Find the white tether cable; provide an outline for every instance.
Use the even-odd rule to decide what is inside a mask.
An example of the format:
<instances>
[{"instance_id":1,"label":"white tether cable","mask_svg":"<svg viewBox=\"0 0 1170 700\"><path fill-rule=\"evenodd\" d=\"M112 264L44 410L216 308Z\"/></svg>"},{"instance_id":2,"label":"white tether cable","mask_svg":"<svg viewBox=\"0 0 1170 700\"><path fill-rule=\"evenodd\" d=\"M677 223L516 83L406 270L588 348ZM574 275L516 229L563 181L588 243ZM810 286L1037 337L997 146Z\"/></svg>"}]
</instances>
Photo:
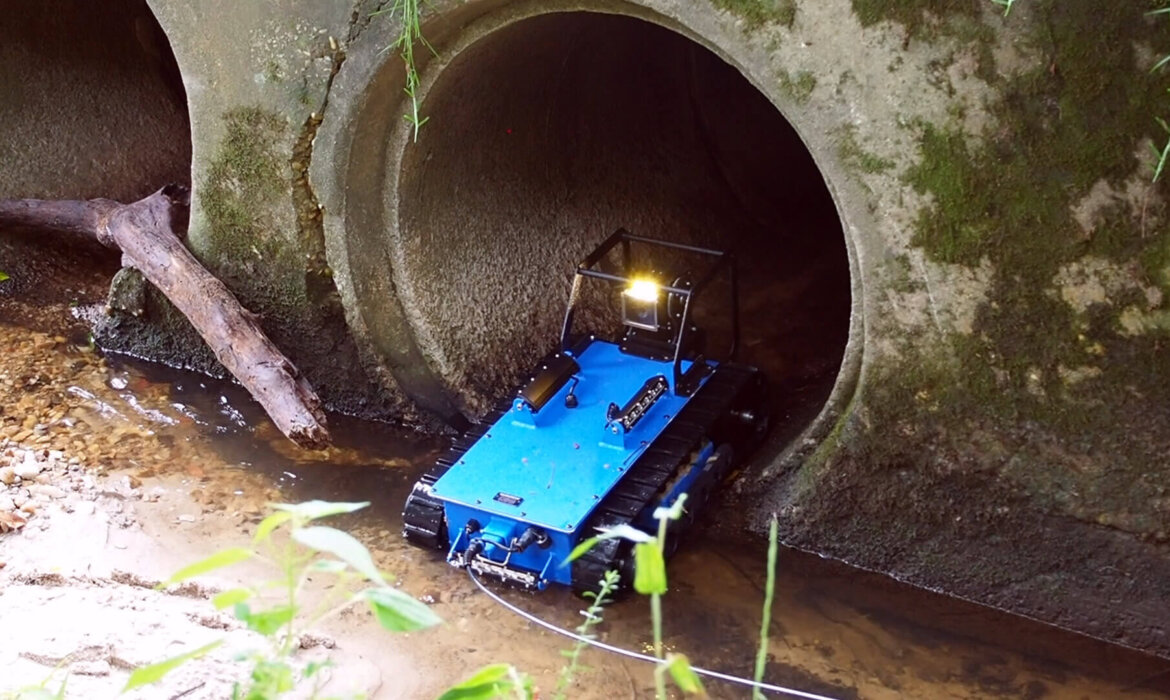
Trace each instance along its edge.
<instances>
[{"instance_id":1,"label":"white tether cable","mask_svg":"<svg viewBox=\"0 0 1170 700\"><path fill-rule=\"evenodd\" d=\"M497 603L523 618L548 630L577 641L620 655L654 664L661 663L656 657L636 652L588 638L566 629L557 626L521 609L504 599L481 583L472 570L468 568L469 575L477 587ZM757 688L763 690L809 700L836 700L830 697L752 680L697 667L691 667L695 673L715 679Z\"/></svg>"}]
</instances>

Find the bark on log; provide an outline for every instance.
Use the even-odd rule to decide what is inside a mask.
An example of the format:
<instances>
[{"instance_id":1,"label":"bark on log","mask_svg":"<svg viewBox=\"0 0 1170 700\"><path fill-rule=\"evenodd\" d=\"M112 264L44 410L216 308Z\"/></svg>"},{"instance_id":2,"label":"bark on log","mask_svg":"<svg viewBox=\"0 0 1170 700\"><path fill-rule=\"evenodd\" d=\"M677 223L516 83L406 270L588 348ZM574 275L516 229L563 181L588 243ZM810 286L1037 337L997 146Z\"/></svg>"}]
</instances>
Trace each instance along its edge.
<instances>
[{"instance_id":1,"label":"bark on log","mask_svg":"<svg viewBox=\"0 0 1170 700\"><path fill-rule=\"evenodd\" d=\"M331 443L319 399L307 381L261 330L254 314L244 309L224 284L205 269L184 246L174 232L176 218L185 212L187 192L172 185L127 206L105 198L85 201L0 200L0 226L62 231L94 237L107 247L122 251L124 265L136 268L186 316L224 366L256 398L283 434L302 447L319 449Z\"/></svg>"}]
</instances>

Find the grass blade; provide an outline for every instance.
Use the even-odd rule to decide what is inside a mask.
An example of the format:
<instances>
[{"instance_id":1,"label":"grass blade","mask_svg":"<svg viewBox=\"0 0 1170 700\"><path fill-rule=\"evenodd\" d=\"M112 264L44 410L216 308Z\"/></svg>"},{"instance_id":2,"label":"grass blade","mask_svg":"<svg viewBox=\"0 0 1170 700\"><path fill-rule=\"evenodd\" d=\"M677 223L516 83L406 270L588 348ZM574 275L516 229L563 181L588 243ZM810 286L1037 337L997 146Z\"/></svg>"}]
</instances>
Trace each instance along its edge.
<instances>
[{"instance_id":1,"label":"grass blade","mask_svg":"<svg viewBox=\"0 0 1170 700\"><path fill-rule=\"evenodd\" d=\"M164 582L158 584L157 589L162 589L174 584L202 575L206 573L250 559L255 555L251 549L236 547L222 550L202 560L181 569Z\"/></svg>"},{"instance_id":2,"label":"grass blade","mask_svg":"<svg viewBox=\"0 0 1170 700\"><path fill-rule=\"evenodd\" d=\"M769 543L767 557L767 575L760 633L760 640L756 660L753 679L757 683L761 682L766 668L768 643L770 634L771 613L774 597L776 570L776 563L778 552L778 524L777 517L773 516L770 523L769 532ZM754 700L764 700L766 696L755 686L752 692Z\"/></svg>"},{"instance_id":3,"label":"grass blade","mask_svg":"<svg viewBox=\"0 0 1170 700\"><path fill-rule=\"evenodd\" d=\"M157 663L135 669L131 674L121 693L124 693L139 687L155 683L165 677L169 672L193 659L203 656L222 644L222 640L220 640L183 654Z\"/></svg>"}]
</instances>

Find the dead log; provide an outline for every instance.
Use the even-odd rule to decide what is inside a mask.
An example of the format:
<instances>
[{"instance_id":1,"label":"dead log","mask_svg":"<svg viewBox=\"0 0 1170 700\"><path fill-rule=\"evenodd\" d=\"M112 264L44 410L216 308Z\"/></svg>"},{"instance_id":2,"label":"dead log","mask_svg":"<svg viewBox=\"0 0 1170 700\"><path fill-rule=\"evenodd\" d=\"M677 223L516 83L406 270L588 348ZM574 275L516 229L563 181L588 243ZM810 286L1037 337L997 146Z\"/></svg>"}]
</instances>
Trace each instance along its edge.
<instances>
[{"instance_id":1,"label":"dead log","mask_svg":"<svg viewBox=\"0 0 1170 700\"><path fill-rule=\"evenodd\" d=\"M303 448L320 448L329 444L330 438L319 399L307 381L261 330L254 314L243 308L227 287L202 266L175 235L187 207L187 190L170 186L134 203L124 205L104 198L85 201L0 200L0 226L60 231L93 237L107 247L123 252L123 265L137 269L185 315L224 366L265 409L281 432Z\"/></svg>"}]
</instances>

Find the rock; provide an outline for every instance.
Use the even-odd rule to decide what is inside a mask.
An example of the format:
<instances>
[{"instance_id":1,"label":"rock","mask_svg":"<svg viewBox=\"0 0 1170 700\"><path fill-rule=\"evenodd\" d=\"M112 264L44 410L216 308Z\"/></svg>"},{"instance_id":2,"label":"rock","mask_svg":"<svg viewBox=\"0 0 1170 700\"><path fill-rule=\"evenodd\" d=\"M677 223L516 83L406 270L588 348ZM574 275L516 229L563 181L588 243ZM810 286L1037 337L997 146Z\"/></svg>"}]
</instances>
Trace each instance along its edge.
<instances>
[{"instance_id":1,"label":"rock","mask_svg":"<svg viewBox=\"0 0 1170 700\"><path fill-rule=\"evenodd\" d=\"M66 497L66 492L59 488L50 484L38 484L30 485L29 490L30 494L37 495L45 498L56 499L60 499Z\"/></svg>"},{"instance_id":2,"label":"rock","mask_svg":"<svg viewBox=\"0 0 1170 700\"><path fill-rule=\"evenodd\" d=\"M14 468L16 476L18 476L22 479L32 480L45 469L44 463L38 462L33 451L29 450L24 453L24 458L22 462Z\"/></svg>"},{"instance_id":3,"label":"rock","mask_svg":"<svg viewBox=\"0 0 1170 700\"><path fill-rule=\"evenodd\" d=\"M111 666L109 662L105 660L96 660L92 661L80 661L76 662L70 666L70 672L77 675L102 677L110 675L111 670Z\"/></svg>"},{"instance_id":4,"label":"rock","mask_svg":"<svg viewBox=\"0 0 1170 700\"><path fill-rule=\"evenodd\" d=\"M17 478L15 468L9 466L0 468L0 483L7 485L14 484Z\"/></svg>"}]
</instances>

